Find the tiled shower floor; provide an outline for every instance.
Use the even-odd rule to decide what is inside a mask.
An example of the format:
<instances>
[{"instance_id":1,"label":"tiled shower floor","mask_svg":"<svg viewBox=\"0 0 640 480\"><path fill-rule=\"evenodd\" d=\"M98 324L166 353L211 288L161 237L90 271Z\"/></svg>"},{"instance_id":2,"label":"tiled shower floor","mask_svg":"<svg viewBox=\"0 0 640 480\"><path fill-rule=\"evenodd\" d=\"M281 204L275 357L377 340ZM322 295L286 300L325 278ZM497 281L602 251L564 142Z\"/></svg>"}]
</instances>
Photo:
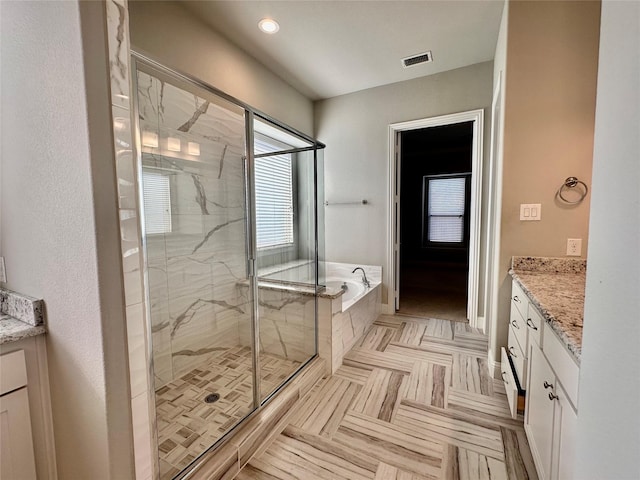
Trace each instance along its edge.
<instances>
[{"instance_id":1,"label":"tiled shower floor","mask_svg":"<svg viewBox=\"0 0 640 480\"><path fill-rule=\"evenodd\" d=\"M231 348L217 356L208 363L187 373L156 391L156 407L161 478L172 478L215 442L242 418L251 412L253 401L251 348L239 346ZM268 354L260 353L261 371L261 388L263 395L272 392L276 388L299 367L302 363ZM213 392L221 396L215 403L209 404L204 401L205 397Z\"/></svg>"}]
</instances>

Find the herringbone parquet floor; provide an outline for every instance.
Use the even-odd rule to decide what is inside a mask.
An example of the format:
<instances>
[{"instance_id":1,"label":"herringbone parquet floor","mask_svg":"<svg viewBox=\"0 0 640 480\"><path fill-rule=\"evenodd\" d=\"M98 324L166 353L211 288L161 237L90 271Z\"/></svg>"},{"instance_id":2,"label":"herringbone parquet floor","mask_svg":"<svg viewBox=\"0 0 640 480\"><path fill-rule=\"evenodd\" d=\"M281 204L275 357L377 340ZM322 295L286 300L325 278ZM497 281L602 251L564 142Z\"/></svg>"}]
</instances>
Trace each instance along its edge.
<instances>
[{"instance_id":1,"label":"herringbone parquet floor","mask_svg":"<svg viewBox=\"0 0 640 480\"><path fill-rule=\"evenodd\" d=\"M346 357L343 365L335 375L323 378L305 398L300 410L267 450L252 459L236 478L240 480L256 479L281 480L349 479L410 480L438 479L485 480L505 479L516 480L537 479L521 420L511 418L502 382L491 379L487 366L487 338L464 323L412 317L383 315L379 317L367 335Z\"/></svg>"}]
</instances>

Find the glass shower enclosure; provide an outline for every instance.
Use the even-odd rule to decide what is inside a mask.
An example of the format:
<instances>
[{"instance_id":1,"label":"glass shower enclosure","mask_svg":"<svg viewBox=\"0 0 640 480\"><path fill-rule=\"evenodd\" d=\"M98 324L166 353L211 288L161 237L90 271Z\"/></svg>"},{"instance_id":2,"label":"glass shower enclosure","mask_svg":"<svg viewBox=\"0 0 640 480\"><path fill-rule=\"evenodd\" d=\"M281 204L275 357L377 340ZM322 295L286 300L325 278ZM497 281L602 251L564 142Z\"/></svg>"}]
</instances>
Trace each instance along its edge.
<instances>
[{"instance_id":1,"label":"glass shower enclosure","mask_svg":"<svg viewBox=\"0 0 640 480\"><path fill-rule=\"evenodd\" d=\"M161 479L179 477L183 471L262 405L317 353L316 292L323 279L317 263L324 250L317 205L323 205L318 185L322 185L322 144L253 110L248 106L192 78L179 74L139 55L134 55L134 108L137 125L138 177L143 226L147 311L157 430L158 464Z\"/></svg>"}]
</instances>

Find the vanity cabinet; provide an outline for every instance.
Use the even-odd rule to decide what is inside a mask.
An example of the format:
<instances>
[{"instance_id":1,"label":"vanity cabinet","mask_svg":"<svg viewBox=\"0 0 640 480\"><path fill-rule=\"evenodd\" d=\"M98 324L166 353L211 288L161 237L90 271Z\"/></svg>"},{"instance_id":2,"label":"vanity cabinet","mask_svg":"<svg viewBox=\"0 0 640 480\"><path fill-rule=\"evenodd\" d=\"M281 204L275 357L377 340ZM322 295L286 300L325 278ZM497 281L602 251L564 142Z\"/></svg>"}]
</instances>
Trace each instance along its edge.
<instances>
[{"instance_id":1,"label":"vanity cabinet","mask_svg":"<svg viewBox=\"0 0 640 480\"><path fill-rule=\"evenodd\" d=\"M525 390L528 377L528 350L530 325L536 326L529 318L529 309L534 308L530 303L526 295L514 280L512 287L511 305L510 309L508 343L506 349L503 348L501 361L502 369L502 375L512 416L516 418L519 412L524 411Z\"/></svg>"},{"instance_id":2,"label":"vanity cabinet","mask_svg":"<svg viewBox=\"0 0 640 480\"><path fill-rule=\"evenodd\" d=\"M573 478L573 465L577 416L579 365L555 332L546 321L515 279L512 285L508 346L502 349L502 375L512 415L516 417L524 396L526 400L524 408L524 426L540 480L569 480Z\"/></svg>"},{"instance_id":3,"label":"vanity cabinet","mask_svg":"<svg viewBox=\"0 0 640 480\"><path fill-rule=\"evenodd\" d=\"M53 430L45 335L41 334L0 344L0 480L20 479L57 480L57 475Z\"/></svg>"},{"instance_id":4,"label":"vanity cabinet","mask_svg":"<svg viewBox=\"0 0 640 480\"><path fill-rule=\"evenodd\" d=\"M525 428L538 473L541 480L569 480L573 478L573 465L577 416L576 409L567 390L562 382L560 371L565 367L560 367L556 370L542 349L537 345L532 343L529 350L530 362L530 376L527 391L528 396L525 417ZM544 333L548 338L555 333L549 331ZM547 341L547 345L551 345L556 339Z\"/></svg>"},{"instance_id":5,"label":"vanity cabinet","mask_svg":"<svg viewBox=\"0 0 640 480\"><path fill-rule=\"evenodd\" d=\"M28 392L27 391L27 372L24 351L20 350L0 356L0 479L36 479L36 470Z\"/></svg>"}]
</instances>

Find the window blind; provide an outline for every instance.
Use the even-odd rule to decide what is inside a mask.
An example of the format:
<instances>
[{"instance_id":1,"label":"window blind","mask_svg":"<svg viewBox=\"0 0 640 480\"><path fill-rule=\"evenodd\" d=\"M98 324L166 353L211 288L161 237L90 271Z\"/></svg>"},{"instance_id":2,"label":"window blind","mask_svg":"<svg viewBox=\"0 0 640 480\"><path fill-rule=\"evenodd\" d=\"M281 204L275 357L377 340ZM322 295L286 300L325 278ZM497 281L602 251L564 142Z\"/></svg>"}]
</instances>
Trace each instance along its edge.
<instances>
[{"instance_id":1,"label":"window blind","mask_svg":"<svg viewBox=\"0 0 640 480\"><path fill-rule=\"evenodd\" d=\"M258 158L255 159L256 230L258 249L289 245L293 244L294 238L293 215L293 178L291 153ZM254 150L256 154L272 152L281 148L256 138L254 144Z\"/></svg>"},{"instance_id":2,"label":"window blind","mask_svg":"<svg viewBox=\"0 0 640 480\"><path fill-rule=\"evenodd\" d=\"M143 171L142 175L143 183L143 191L145 215L145 225L147 234L157 234L170 233L172 228L171 221L171 207L170 184L169 176L154 172L147 171Z\"/></svg>"},{"instance_id":3,"label":"window blind","mask_svg":"<svg viewBox=\"0 0 640 480\"><path fill-rule=\"evenodd\" d=\"M453 178L433 178L428 180L428 242L462 243L464 239L465 190L465 177L455 177Z\"/></svg>"}]
</instances>

